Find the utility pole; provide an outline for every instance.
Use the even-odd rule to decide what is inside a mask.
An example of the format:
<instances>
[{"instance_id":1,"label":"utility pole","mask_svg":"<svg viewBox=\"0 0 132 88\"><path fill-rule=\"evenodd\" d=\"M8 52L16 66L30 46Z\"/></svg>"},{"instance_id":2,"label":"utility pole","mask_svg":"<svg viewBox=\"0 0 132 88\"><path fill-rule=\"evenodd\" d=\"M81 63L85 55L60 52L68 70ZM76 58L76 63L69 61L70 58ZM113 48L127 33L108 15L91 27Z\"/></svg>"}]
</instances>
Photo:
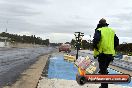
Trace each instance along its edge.
<instances>
[{"instance_id":1,"label":"utility pole","mask_svg":"<svg viewBox=\"0 0 132 88\"><path fill-rule=\"evenodd\" d=\"M89 49L91 50L92 49L91 46L91 35L88 36L90 36L89 43L90 44Z\"/></svg>"},{"instance_id":2,"label":"utility pole","mask_svg":"<svg viewBox=\"0 0 132 88\"><path fill-rule=\"evenodd\" d=\"M7 39L5 39L5 48L7 45ZM8 22L7 20L7 24L6 28L5 33L7 33L7 30Z\"/></svg>"},{"instance_id":3,"label":"utility pole","mask_svg":"<svg viewBox=\"0 0 132 88\"><path fill-rule=\"evenodd\" d=\"M82 38L84 35L84 33L79 32L75 32L74 36L75 34L76 44L77 53L76 56L76 61L78 58L78 52L80 49Z\"/></svg>"}]
</instances>

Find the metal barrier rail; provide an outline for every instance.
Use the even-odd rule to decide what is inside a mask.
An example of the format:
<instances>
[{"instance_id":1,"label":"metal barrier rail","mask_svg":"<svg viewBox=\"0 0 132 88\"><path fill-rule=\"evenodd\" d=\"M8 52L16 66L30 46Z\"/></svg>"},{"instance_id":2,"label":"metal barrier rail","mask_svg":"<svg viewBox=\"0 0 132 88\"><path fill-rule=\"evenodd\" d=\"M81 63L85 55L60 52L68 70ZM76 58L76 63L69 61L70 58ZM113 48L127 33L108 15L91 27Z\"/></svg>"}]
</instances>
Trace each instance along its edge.
<instances>
[{"instance_id":1,"label":"metal barrier rail","mask_svg":"<svg viewBox=\"0 0 132 88\"><path fill-rule=\"evenodd\" d=\"M112 64L112 65L120 67L127 70L132 71L132 63L130 62L123 61L119 60L114 60Z\"/></svg>"}]
</instances>

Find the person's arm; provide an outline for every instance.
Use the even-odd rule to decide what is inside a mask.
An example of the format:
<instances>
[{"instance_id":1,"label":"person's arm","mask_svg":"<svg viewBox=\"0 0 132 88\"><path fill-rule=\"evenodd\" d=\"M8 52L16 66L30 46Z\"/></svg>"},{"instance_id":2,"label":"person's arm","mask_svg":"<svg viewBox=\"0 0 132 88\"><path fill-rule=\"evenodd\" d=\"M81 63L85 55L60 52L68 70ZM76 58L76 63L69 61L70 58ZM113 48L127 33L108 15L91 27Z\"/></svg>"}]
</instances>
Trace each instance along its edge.
<instances>
[{"instance_id":1,"label":"person's arm","mask_svg":"<svg viewBox=\"0 0 132 88\"><path fill-rule=\"evenodd\" d=\"M96 29L93 39L94 37L93 42L93 48L98 50L97 44L98 44L101 38L101 31L97 30Z\"/></svg>"},{"instance_id":2,"label":"person's arm","mask_svg":"<svg viewBox=\"0 0 132 88\"><path fill-rule=\"evenodd\" d=\"M119 39L116 35L115 33L114 40L114 48L116 48L119 44Z\"/></svg>"}]
</instances>

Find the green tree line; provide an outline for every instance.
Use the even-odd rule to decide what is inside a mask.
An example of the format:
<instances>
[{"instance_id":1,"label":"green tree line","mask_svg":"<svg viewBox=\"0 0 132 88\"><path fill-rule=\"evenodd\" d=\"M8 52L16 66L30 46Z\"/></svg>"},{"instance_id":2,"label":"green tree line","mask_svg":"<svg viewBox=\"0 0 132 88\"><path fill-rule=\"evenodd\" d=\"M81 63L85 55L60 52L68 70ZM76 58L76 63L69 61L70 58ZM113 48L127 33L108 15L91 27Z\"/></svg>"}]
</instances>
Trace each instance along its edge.
<instances>
[{"instance_id":1,"label":"green tree line","mask_svg":"<svg viewBox=\"0 0 132 88\"><path fill-rule=\"evenodd\" d=\"M85 49L93 49L92 45L92 41L82 40L80 46L80 48ZM76 47L76 40L72 39L71 42L72 47Z\"/></svg>"},{"instance_id":2,"label":"green tree line","mask_svg":"<svg viewBox=\"0 0 132 88\"><path fill-rule=\"evenodd\" d=\"M127 43L123 44L121 44L115 49L119 52L121 52L125 54L132 54L132 43Z\"/></svg>"},{"instance_id":3,"label":"green tree line","mask_svg":"<svg viewBox=\"0 0 132 88\"><path fill-rule=\"evenodd\" d=\"M132 43L127 43L123 44L120 44L117 48L116 46L116 51L119 52L121 52L125 54L132 54ZM86 40L82 40L81 43L80 47L83 49L89 49L93 50L93 46L92 41ZM75 47L76 44L76 40L72 39L71 42L72 47Z\"/></svg>"},{"instance_id":4,"label":"green tree line","mask_svg":"<svg viewBox=\"0 0 132 88\"><path fill-rule=\"evenodd\" d=\"M36 44L45 45L49 45L49 39L43 40L41 39L43 38L37 37L34 35L28 36L24 35L22 36L15 34L11 34L3 32L1 34L0 32L0 37L7 37L9 42L14 43L14 42L19 43L25 43ZM2 42L2 39L1 40Z\"/></svg>"}]
</instances>

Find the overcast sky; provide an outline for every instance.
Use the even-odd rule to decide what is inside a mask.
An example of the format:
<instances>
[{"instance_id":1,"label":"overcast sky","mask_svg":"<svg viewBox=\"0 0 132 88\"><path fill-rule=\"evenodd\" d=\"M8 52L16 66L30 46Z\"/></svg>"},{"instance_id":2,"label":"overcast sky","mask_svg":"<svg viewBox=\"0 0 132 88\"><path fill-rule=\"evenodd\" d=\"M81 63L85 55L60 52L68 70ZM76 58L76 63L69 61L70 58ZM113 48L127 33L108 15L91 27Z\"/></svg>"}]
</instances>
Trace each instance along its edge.
<instances>
[{"instance_id":1,"label":"overcast sky","mask_svg":"<svg viewBox=\"0 0 132 88\"><path fill-rule=\"evenodd\" d=\"M44 39L49 38L51 42L62 42L71 41L72 38L74 38L74 32L78 31L83 32L85 33L84 39L89 39L89 35L93 36L94 32L94 28L95 29L98 22L101 18L105 18L110 25L109 26L113 28L120 39L120 43L125 42L132 42L132 0L0 0L0 32L1 32L5 31L6 27L8 28L8 32L11 33L16 33L21 35L25 34L26 35L36 35L43 38Z\"/></svg>"}]
</instances>

